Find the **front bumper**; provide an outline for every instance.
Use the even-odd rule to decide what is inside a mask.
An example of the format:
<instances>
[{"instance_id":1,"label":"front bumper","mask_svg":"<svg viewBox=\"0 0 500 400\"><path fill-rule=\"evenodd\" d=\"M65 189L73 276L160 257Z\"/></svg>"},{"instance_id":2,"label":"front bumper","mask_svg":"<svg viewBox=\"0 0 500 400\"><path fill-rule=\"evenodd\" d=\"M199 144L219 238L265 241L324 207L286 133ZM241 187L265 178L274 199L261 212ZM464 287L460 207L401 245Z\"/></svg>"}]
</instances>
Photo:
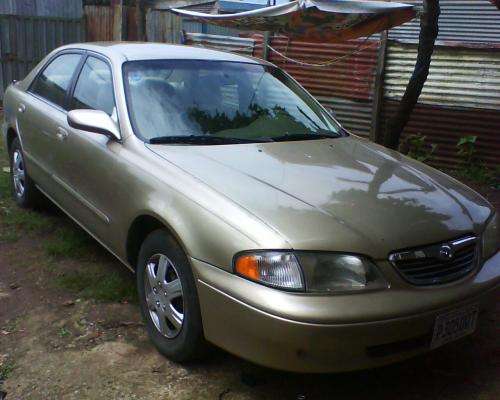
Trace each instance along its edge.
<instances>
[{"instance_id":1,"label":"front bumper","mask_svg":"<svg viewBox=\"0 0 500 400\"><path fill-rule=\"evenodd\" d=\"M299 372L337 372L375 367L405 359L428 350L436 316L447 311L470 304L478 304L483 311L496 301L500 286L500 252L485 263L479 272L465 281L437 288L425 289L406 286L370 293L328 296L316 296L284 292L253 283L200 261L191 259L196 278L206 339L228 351L258 364L277 369Z\"/></svg>"}]
</instances>

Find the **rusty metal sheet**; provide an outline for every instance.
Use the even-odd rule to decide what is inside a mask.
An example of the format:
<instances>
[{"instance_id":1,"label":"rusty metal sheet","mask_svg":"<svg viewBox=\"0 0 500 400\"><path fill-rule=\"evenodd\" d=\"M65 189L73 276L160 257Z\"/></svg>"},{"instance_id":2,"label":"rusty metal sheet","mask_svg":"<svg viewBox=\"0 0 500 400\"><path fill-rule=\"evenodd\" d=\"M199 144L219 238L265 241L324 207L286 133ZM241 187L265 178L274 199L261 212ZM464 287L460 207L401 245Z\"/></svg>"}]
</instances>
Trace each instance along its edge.
<instances>
[{"instance_id":1,"label":"rusty metal sheet","mask_svg":"<svg viewBox=\"0 0 500 400\"><path fill-rule=\"evenodd\" d=\"M273 51L269 51L269 61L287 71L315 96L334 97L355 100L370 101L373 96L373 88L378 50L381 43L377 40L371 40L364 42L360 40L354 40L340 44L332 44L328 43L320 44L292 40L282 37L273 37L269 45L284 55L293 59L313 64L318 64L333 60L339 61L327 67L311 67L293 63L283 58ZM257 56L261 55L262 43L262 36L254 35L257 40L256 47L261 52L255 52Z\"/></svg>"},{"instance_id":2,"label":"rusty metal sheet","mask_svg":"<svg viewBox=\"0 0 500 400\"><path fill-rule=\"evenodd\" d=\"M369 138L371 129L371 123L372 103L364 101L356 101L345 99L338 97L331 97L315 96L318 101L324 106L333 110L335 118L350 132L361 137Z\"/></svg>"},{"instance_id":3,"label":"rusty metal sheet","mask_svg":"<svg viewBox=\"0 0 500 400\"><path fill-rule=\"evenodd\" d=\"M197 33L186 33L186 44L191 45L211 48L219 50L232 52L245 55L252 55L255 42L253 38L243 38L230 36L216 35Z\"/></svg>"},{"instance_id":4,"label":"rusty metal sheet","mask_svg":"<svg viewBox=\"0 0 500 400\"><path fill-rule=\"evenodd\" d=\"M419 100L420 103L496 110L500 109L500 48L474 49L438 46L434 51L429 76L425 84ZM388 45L385 75L385 98L401 99L414 67L417 49L416 45L391 42Z\"/></svg>"},{"instance_id":5,"label":"rusty metal sheet","mask_svg":"<svg viewBox=\"0 0 500 400\"><path fill-rule=\"evenodd\" d=\"M472 135L478 136L477 142L478 156L494 170L500 167L500 110L470 109L463 109L421 104L416 105L409 122L404 131L403 138L411 134L417 134L426 135L426 143L434 143L438 145L436 156L429 164L446 168L456 168L459 161L456 145L461 137ZM384 129L388 117L394 114L399 102L387 99L384 102L383 116L381 125Z\"/></svg>"}]
</instances>

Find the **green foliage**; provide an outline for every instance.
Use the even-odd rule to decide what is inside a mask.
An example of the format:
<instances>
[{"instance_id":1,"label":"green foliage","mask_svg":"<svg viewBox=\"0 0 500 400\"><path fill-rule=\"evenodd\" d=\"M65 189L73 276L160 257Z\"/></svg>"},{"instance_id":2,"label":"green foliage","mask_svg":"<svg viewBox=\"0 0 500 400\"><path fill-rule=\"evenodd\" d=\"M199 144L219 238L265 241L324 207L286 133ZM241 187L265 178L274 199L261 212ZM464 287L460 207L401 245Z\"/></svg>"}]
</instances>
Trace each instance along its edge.
<instances>
[{"instance_id":1,"label":"green foliage","mask_svg":"<svg viewBox=\"0 0 500 400\"><path fill-rule=\"evenodd\" d=\"M460 158L462 162L457 172L458 175L466 179L483 184L494 185L498 185L496 178L496 174L492 171L479 159L476 146L477 140L477 136L471 135L460 138L456 145L457 149L457 154Z\"/></svg>"},{"instance_id":2,"label":"green foliage","mask_svg":"<svg viewBox=\"0 0 500 400\"><path fill-rule=\"evenodd\" d=\"M475 146L477 140L477 136L470 135L472 136L467 136L460 138L457 144L457 153L460 157L466 164L470 164L474 163L476 156L477 151Z\"/></svg>"},{"instance_id":3,"label":"green foliage","mask_svg":"<svg viewBox=\"0 0 500 400\"><path fill-rule=\"evenodd\" d=\"M71 333L67 328L63 327L59 330L58 335L62 338L67 337L71 335Z\"/></svg>"},{"instance_id":4,"label":"green foliage","mask_svg":"<svg viewBox=\"0 0 500 400\"><path fill-rule=\"evenodd\" d=\"M37 232L43 232L53 228L54 220L49 216L45 214L19 208L11 198L10 178L10 174L3 169L8 167L8 160L6 152L3 145L3 141L0 140L0 242L8 242L18 240L23 234Z\"/></svg>"},{"instance_id":5,"label":"green foliage","mask_svg":"<svg viewBox=\"0 0 500 400\"><path fill-rule=\"evenodd\" d=\"M4 382L9 376L14 369L14 364L9 359L0 362L0 383Z\"/></svg>"},{"instance_id":6,"label":"green foliage","mask_svg":"<svg viewBox=\"0 0 500 400\"><path fill-rule=\"evenodd\" d=\"M0 167L2 168L0 171L0 200L3 200L10 197L10 177L9 173L3 171L4 164L0 162ZM3 152L3 149L0 145L0 152Z\"/></svg>"},{"instance_id":7,"label":"green foliage","mask_svg":"<svg viewBox=\"0 0 500 400\"><path fill-rule=\"evenodd\" d=\"M80 297L105 302L117 302L126 301L137 302L137 294L135 285L133 279L118 272L104 268L96 269L90 268L83 271L78 270L66 272L57 277L55 281L57 286L75 293Z\"/></svg>"},{"instance_id":8,"label":"green foliage","mask_svg":"<svg viewBox=\"0 0 500 400\"><path fill-rule=\"evenodd\" d=\"M410 157L421 162L427 162L431 160L434 154L438 147L436 144L426 144L426 136L419 134L414 134L408 136L401 146L401 151Z\"/></svg>"},{"instance_id":9,"label":"green foliage","mask_svg":"<svg viewBox=\"0 0 500 400\"><path fill-rule=\"evenodd\" d=\"M62 226L57 229L53 238L44 243L44 249L49 256L60 258L66 257L69 258L83 258L94 253L94 241L82 230L72 226Z\"/></svg>"}]
</instances>

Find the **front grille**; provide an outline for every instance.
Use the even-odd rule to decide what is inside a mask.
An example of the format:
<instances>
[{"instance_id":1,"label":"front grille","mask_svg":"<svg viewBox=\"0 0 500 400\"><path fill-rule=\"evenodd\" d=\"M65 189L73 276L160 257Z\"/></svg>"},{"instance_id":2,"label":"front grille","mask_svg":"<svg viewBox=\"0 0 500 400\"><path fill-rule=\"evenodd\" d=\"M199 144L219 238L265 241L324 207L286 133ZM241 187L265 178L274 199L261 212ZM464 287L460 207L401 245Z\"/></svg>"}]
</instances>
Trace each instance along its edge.
<instances>
[{"instance_id":1,"label":"front grille","mask_svg":"<svg viewBox=\"0 0 500 400\"><path fill-rule=\"evenodd\" d=\"M477 238L473 236L468 236L463 238L443 243L391 253L389 259L404 279L413 284L421 286L436 285L447 283L460 279L468 274L475 268L477 261Z\"/></svg>"}]
</instances>

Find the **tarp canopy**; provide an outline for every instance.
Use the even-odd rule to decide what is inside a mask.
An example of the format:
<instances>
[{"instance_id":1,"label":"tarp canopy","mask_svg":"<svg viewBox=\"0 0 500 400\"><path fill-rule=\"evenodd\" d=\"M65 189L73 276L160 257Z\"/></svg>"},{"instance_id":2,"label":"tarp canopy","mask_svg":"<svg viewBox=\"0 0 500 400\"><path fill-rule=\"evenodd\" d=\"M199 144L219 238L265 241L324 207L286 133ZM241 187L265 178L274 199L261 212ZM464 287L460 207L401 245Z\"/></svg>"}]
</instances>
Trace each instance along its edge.
<instances>
[{"instance_id":1,"label":"tarp canopy","mask_svg":"<svg viewBox=\"0 0 500 400\"><path fill-rule=\"evenodd\" d=\"M258 31L268 31L278 34L286 35L295 39L317 42L339 42L370 35L402 24L414 18L416 14L414 6L408 4L383 1L351 0L296 0L289 3L233 14L208 14L180 9L171 9L175 14L208 23L245 30Z\"/></svg>"}]
</instances>

